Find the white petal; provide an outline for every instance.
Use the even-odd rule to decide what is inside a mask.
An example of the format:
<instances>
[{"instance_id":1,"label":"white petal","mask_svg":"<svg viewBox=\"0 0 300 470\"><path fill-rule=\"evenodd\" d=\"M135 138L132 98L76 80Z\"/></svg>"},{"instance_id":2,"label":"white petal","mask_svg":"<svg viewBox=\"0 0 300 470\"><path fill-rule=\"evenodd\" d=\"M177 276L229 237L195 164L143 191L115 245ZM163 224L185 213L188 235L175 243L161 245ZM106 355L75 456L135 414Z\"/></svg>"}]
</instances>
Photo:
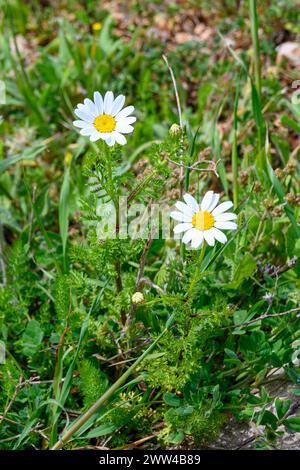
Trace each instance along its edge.
<instances>
[{"instance_id":1,"label":"white petal","mask_svg":"<svg viewBox=\"0 0 300 470\"><path fill-rule=\"evenodd\" d=\"M183 195L183 199L184 199L187 205L191 207L194 213L198 212L199 210L199 206L197 202L193 196L187 193Z\"/></svg>"},{"instance_id":2,"label":"white petal","mask_svg":"<svg viewBox=\"0 0 300 470\"><path fill-rule=\"evenodd\" d=\"M98 113L98 111L94 103L88 98L87 97L84 101L84 103L89 114L94 115L92 116L97 117Z\"/></svg>"},{"instance_id":3,"label":"white petal","mask_svg":"<svg viewBox=\"0 0 300 470\"><path fill-rule=\"evenodd\" d=\"M237 215L229 212L230 213L224 213L220 214L215 217L215 221L219 222L220 221L224 221L235 220L237 217Z\"/></svg>"},{"instance_id":4,"label":"white petal","mask_svg":"<svg viewBox=\"0 0 300 470\"><path fill-rule=\"evenodd\" d=\"M90 137L90 141L93 142L94 142L100 139L101 137L102 139L101 135L102 134L97 131L94 131L92 135Z\"/></svg>"},{"instance_id":5,"label":"white petal","mask_svg":"<svg viewBox=\"0 0 300 470\"><path fill-rule=\"evenodd\" d=\"M201 203L201 210L203 211L207 211L213 200L214 191L208 191L203 198L202 202Z\"/></svg>"},{"instance_id":6,"label":"white petal","mask_svg":"<svg viewBox=\"0 0 300 470\"><path fill-rule=\"evenodd\" d=\"M85 121L89 123L93 123L94 119L94 116L89 113L88 113L77 108L74 112L76 116Z\"/></svg>"},{"instance_id":7,"label":"white petal","mask_svg":"<svg viewBox=\"0 0 300 470\"><path fill-rule=\"evenodd\" d=\"M93 126L89 125L84 128L83 127L80 131L80 134L84 136L88 136L92 135L95 131L95 128Z\"/></svg>"},{"instance_id":8,"label":"white petal","mask_svg":"<svg viewBox=\"0 0 300 470\"><path fill-rule=\"evenodd\" d=\"M210 231L212 232L215 239L224 244L225 243L227 242L227 238L225 234L216 228L211 228Z\"/></svg>"},{"instance_id":9,"label":"white petal","mask_svg":"<svg viewBox=\"0 0 300 470\"><path fill-rule=\"evenodd\" d=\"M213 235L212 229L208 229L210 230L206 230L203 232L204 238L208 245L213 246L214 246L215 242L214 233Z\"/></svg>"},{"instance_id":10,"label":"white petal","mask_svg":"<svg viewBox=\"0 0 300 470\"><path fill-rule=\"evenodd\" d=\"M84 112L88 114L90 114L88 107L85 104L79 103L76 108L77 109Z\"/></svg>"},{"instance_id":11,"label":"white petal","mask_svg":"<svg viewBox=\"0 0 300 470\"><path fill-rule=\"evenodd\" d=\"M104 113L107 114L111 114L111 110L114 98L113 92L111 91L107 91L104 98Z\"/></svg>"},{"instance_id":12,"label":"white petal","mask_svg":"<svg viewBox=\"0 0 300 470\"><path fill-rule=\"evenodd\" d=\"M125 96L123 95L119 95L114 101L111 110L111 115L114 116L121 110L124 105L125 101Z\"/></svg>"},{"instance_id":13,"label":"white petal","mask_svg":"<svg viewBox=\"0 0 300 470\"><path fill-rule=\"evenodd\" d=\"M213 210L212 214L215 218L215 216L220 214L226 211L233 206L233 203L231 201L227 201L222 203Z\"/></svg>"},{"instance_id":14,"label":"white petal","mask_svg":"<svg viewBox=\"0 0 300 470\"><path fill-rule=\"evenodd\" d=\"M84 121L80 120L75 120L74 122L73 120L73 125L76 127L80 128L84 128L90 125L90 124Z\"/></svg>"},{"instance_id":15,"label":"white petal","mask_svg":"<svg viewBox=\"0 0 300 470\"><path fill-rule=\"evenodd\" d=\"M193 228L192 224L190 223L179 223L181 224L177 224L174 228L174 234L179 234L177 233L185 232L185 231L190 229Z\"/></svg>"},{"instance_id":16,"label":"white petal","mask_svg":"<svg viewBox=\"0 0 300 470\"><path fill-rule=\"evenodd\" d=\"M116 120L116 121L120 121L131 114L134 110L134 107L132 106L127 106L115 116Z\"/></svg>"},{"instance_id":17,"label":"white petal","mask_svg":"<svg viewBox=\"0 0 300 470\"><path fill-rule=\"evenodd\" d=\"M104 141L105 140L110 137L112 133L110 132L106 132L108 133L101 132L101 137Z\"/></svg>"},{"instance_id":18,"label":"white petal","mask_svg":"<svg viewBox=\"0 0 300 470\"><path fill-rule=\"evenodd\" d=\"M219 228L217 229L233 230L237 229L237 224L233 222L227 221L222 221L218 222L215 222L214 227Z\"/></svg>"},{"instance_id":19,"label":"white petal","mask_svg":"<svg viewBox=\"0 0 300 470\"><path fill-rule=\"evenodd\" d=\"M136 122L136 117L132 116L128 116L130 117L127 117L123 119L122 120L123 123L127 125L132 124L135 122Z\"/></svg>"},{"instance_id":20,"label":"white petal","mask_svg":"<svg viewBox=\"0 0 300 470\"><path fill-rule=\"evenodd\" d=\"M128 125L123 124L123 122L117 122L116 125L116 131L119 132L127 134L133 132L134 128L132 127L134 126Z\"/></svg>"},{"instance_id":21,"label":"white petal","mask_svg":"<svg viewBox=\"0 0 300 470\"><path fill-rule=\"evenodd\" d=\"M114 134L112 134L108 136L105 140L108 146L110 146L110 147L114 145L115 143L115 139L113 135Z\"/></svg>"},{"instance_id":22,"label":"white petal","mask_svg":"<svg viewBox=\"0 0 300 470\"><path fill-rule=\"evenodd\" d=\"M95 92L94 93L94 98L95 104L97 108L98 114L99 115L103 114L103 105L104 107L102 95L97 91Z\"/></svg>"},{"instance_id":23,"label":"white petal","mask_svg":"<svg viewBox=\"0 0 300 470\"><path fill-rule=\"evenodd\" d=\"M203 241L203 232L199 231L197 231L194 235L191 242L191 247L194 248L199 248Z\"/></svg>"},{"instance_id":24,"label":"white petal","mask_svg":"<svg viewBox=\"0 0 300 470\"><path fill-rule=\"evenodd\" d=\"M177 203L176 201L175 207L181 212L191 217L194 215L193 211L188 205L183 203L184 202L179 201Z\"/></svg>"},{"instance_id":25,"label":"white petal","mask_svg":"<svg viewBox=\"0 0 300 470\"><path fill-rule=\"evenodd\" d=\"M199 230L194 228L191 228L184 234L182 238L182 242L186 244L190 242L193 238L193 237L197 235L197 232L199 232Z\"/></svg>"},{"instance_id":26,"label":"white petal","mask_svg":"<svg viewBox=\"0 0 300 470\"><path fill-rule=\"evenodd\" d=\"M174 211L170 213L170 217L177 221L184 222L192 223L191 222L191 217L184 214L180 212L178 212Z\"/></svg>"},{"instance_id":27,"label":"white petal","mask_svg":"<svg viewBox=\"0 0 300 470\"><path fill-rule=\"evenodd\" d=\"M207 210L207 211L212 212L212 211L217 205L219 201L220 195L221 194L214 193L211 204L210 205Z\"/></svg>"},{"instance_id":28,"label":"white petal","mask_svg":"<svg viewBox=\"0 0 300 470\"><path fill-rule=\"evenodd\" d=\"M114 132L114 136L117 143L121 145L125 145L127 142L126 138L121 134L118 132Z\"/></svg>"}]
</instances>

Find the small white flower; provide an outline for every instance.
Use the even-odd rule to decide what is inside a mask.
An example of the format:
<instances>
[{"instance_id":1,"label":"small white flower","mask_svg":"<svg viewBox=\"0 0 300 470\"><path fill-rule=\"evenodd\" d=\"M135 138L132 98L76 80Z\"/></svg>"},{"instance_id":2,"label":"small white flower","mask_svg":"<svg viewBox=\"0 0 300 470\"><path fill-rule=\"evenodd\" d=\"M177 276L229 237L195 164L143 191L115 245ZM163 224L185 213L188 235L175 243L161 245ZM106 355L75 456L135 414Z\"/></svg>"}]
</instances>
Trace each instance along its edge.
<instances>
[{"instance_id":1,"label":"small white flower","mask_svg":"<svg viewBox=\"0 0 300 470\"><path fill-rule=\"evenodd\" d=\"M175 220L182 222L174 227L174 234L185 232L181 241L186 244L191 243L191 248L199 248L204 239L209 246L214 246L216 240L224 244L227 240L226 235L220 230L236 230L237 224L231 221L237 218L236 214L226 211L232 207L233 203L229 200L218 205L220 195L209 190L204 196L200 204L198 204L194 197L189 194L183 196L185 203L178 201L174 206L179 210L171 212L170 216Z\"/></svg>"},{"instance_id":2,"label":"small white flower","mask_svg":"<svg viewBox=\"0 0 300 470\"><path fill-rule=\"evenodd\" d=\"M105 93L104 100L97 90L94 94L94 101L88 98L84 99L84 104L80 103L74 111L75 115L80 119L73 122L73 125L81 129L80 134L89 137L92 142L102 139L110 146L113 146L116 142L121 145L125 145L127 141L123 134L130 134L134 129L132 125L136 120L135 116L129 116L134 110L134 106L128 106L123 109L125 101L125 95L118 95L115 99L112 90Z\"/></svg>"}]
</instances>

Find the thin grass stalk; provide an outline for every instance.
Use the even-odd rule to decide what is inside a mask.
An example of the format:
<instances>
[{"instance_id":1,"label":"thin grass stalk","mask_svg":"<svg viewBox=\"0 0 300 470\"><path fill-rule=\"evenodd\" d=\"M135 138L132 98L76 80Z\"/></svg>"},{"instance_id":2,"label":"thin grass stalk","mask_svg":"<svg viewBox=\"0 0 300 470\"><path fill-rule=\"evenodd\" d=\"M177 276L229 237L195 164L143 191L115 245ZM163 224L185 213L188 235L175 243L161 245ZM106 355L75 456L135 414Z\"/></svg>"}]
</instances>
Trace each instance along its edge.
<instances>
[{"instance_id":1,"label":"thin grass stalk","mask_svg":"<svg viewBox=\"0 0 300 470\"><path fill-rule=\"evenodd\" d=\"M57 450L61 449L82 426L98 411L100 407L104 405L113 395L125 382L130 375L134 372L137 367L154 348L164 334L168 331L171 326L173 322L173 316L171 316L168 321L165 328L161 334L157 338L144 352L134 363L96 402L81 416L76 420L70 428L55 445L50 450Z\"/></svg>"},{"instance_id":2,"label":"thin grass stalk","mask_svg":"<svg viewBox=\"0 0 300 470\"><path fill-rule=\"evenodd\" d=\"M238 169L238 156L237 133L237 115L239 96L239 87L238 85L236 92L234 108L233 127L233 131L232 154L232 162L233 184L233 200L235 210L238 206L239 194Z\"/></svg>"},{"instance_id":3,"label":"thin grass stalk","mask_svg":"<svg viewBox=\"0 0 300 470\"><path fill-rule=\"evenodd\" d=\"M255 83L259 99L261 99L261 73L260 54L260 50L258 30L258 21L256 4L256 0L249 0L249 8L251 27L251 32L252 40L254 51L254 56L255 78Z\"/></svg>"},{"instance_id":4,"label":"thin grass stalk","mask_svg":"<svg viewBox=\"0 0 300 470\"><path fill-rule=\"evenodd\" d=\"M181 106L175 76L166 56L162 54L162 57L166 64L170 73L173 85L176 101L178 113L179 123L181 129L180 144L179 151L182 156L184 149L184 137L183 122ZM180 199L183 195L183 190L188 193L189 182L189 178L190 170L191 169L187 168L184 176L183 162L181 158L180 163L180 188L179 186L180 192ZM185 246L181 243L180 249L182 261L184 261L185 257Z\"/></svg>"}]
</instances>

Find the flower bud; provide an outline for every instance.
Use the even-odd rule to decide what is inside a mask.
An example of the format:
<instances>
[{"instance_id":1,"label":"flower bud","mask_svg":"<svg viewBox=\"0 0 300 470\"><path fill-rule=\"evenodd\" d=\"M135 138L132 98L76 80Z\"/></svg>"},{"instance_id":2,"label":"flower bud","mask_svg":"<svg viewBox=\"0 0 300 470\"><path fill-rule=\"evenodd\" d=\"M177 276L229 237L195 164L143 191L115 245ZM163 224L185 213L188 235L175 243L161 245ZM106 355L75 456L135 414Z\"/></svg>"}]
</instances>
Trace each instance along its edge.
<instances>
[{"instance_id":1,"label":"flower bud","mask_svg":"<svg viewBox=\"0 0 300 470\"><path fill-rule=\"evenodd\" d=\"M142 292L135 292L132 296L131 300L134 305L138 305L143 303L145 299L144 300L144 296Z\"/></svg>"},{"instance_id":2,"label":"flower bud","mask_svg":"<svg viewBox=\"0 0 300 470\"><path fill-rule=\"evenodd\" d=\"M268 198L264 199L263 203L264 205L267 209L271 209L273 207L274 203L274 202L271 198Z\"/></svg>"},{"instance_id":3,"label":"flower bud","mask_svg":"<svg viewBox=\"0 0 300 470\"><path fill-rule=\"evenodd\" d=\"M284 170L285 174L286 174L290 175L294 173L296 168L296 164L295 160L291 159L287 164Z\"/></svg>"},{"instance_id":4,"label":"flower bud","mask_svg":"<svg viewBox=\"0 0 300 470\"><path fill-rule=\"evenodd\" d=\"M174 137L179 135L181 132L181 128L178 124L174 123L174 125L173 123L169 130L169 134Z\"/></svg>"},{"instance_id":5,"label":"flower bud","mask_svg":"<svg viewBox=\"0 0 300 470\"><path fill-rule=\"evenodd\" d=\"M294 195L294 194L290 192L286 194L285 198L284 198L287 203L291 204L295 204L296 202L296 195Z\"/></svg>"},{"instance_id":6,"label":"flower bud","mask_svg":"<svg viewBox=\"0 0 300 470\"><path fill-rule=\"evenodd\" d=\"M65 155L64 162L65 160L65 165L68 166L70 166L72 161L73 156L71 152L69 151L67 151Z\"/></svg>"},{"instance_id":7,"label":"flower bud","mask_svg":"<svg viewBox=\"0 0 300 470\"><path fill-rule=\"evenodd\" d=\"M247 171L241 171L240 174L239 179L239 183L240 181L241 186L245 186L247 183L249 175Z\"/></svg>"},{"instance_id":8,"label":"flower bud","mask_svg":"<svg viewBox=\"0 0 300 470\"><path fill-rule=\"evenodd\" d=\"M258 193L259 192L260 192L262 188L262 184L258 181L256 181L254 185L254 192Z\"/></svg>"},{"instance_id":9,"label":"flower bud","mask_svg":"<svg viewBox=\"0 0 300 470\"><path fill-rule=\"evenodd\" d=\"M278 167L275 171L276 176L280 179L284 177L285 173L283 169L279 168Z\"/></svg>"},{"instance_id":10,"label":"flower bud","mask_svg":"<svg viewBox=\"0 0 300 470\"><path fill-rule=\"evenodd\" d=\"M277 206L273 209L272 214L272 216L277 217L279 217L283 214L284 208L285 207L281 204Z\"/></svg>"}]
</instances>

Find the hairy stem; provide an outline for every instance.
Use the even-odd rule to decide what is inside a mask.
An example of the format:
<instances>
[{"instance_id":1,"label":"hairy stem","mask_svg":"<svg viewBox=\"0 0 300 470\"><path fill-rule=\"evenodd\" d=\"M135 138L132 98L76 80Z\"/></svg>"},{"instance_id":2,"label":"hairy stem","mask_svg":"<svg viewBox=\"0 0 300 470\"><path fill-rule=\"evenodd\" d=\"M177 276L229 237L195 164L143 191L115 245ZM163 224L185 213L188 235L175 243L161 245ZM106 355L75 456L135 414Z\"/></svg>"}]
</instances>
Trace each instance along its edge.
<instances>
[{"instance_id":1,"label":"hairy stem","mask_svg":"<svg viewBox=\"0 0 300 470\"><path fill-rule=\"evenodd\" d=\"M116 238L119 239L120 226L119 201L117 192L115 190L113 179L112 166L110 149L104 141L103 144L105 155L105 162L107 173L109 190L109 194L113 202L115 208L116 218ZM121 273L121 263L119 258L117 258L114 264L115 266L116 276L115 280L117 293L120 293L123 289ZM121 321L123 325L126 323L126 313L124 307L121 310Z\"/></svg>"},{"instance_id":2,"label":"hairy stem","mask_svg":"<svg viewBox=\"0 0 300 470\"><path fill-rule=\"evenodd\" d=\"M206 244L205 239L202 244L202 246L199 258L198 259L197 266L195 271L194 276L190 285L188 292L188 297L190 297L191 296L195 286L198 281L200 273L201 273L201 268L202 262L204 258L206 246Z\"/></svg>"}]
</instances>

